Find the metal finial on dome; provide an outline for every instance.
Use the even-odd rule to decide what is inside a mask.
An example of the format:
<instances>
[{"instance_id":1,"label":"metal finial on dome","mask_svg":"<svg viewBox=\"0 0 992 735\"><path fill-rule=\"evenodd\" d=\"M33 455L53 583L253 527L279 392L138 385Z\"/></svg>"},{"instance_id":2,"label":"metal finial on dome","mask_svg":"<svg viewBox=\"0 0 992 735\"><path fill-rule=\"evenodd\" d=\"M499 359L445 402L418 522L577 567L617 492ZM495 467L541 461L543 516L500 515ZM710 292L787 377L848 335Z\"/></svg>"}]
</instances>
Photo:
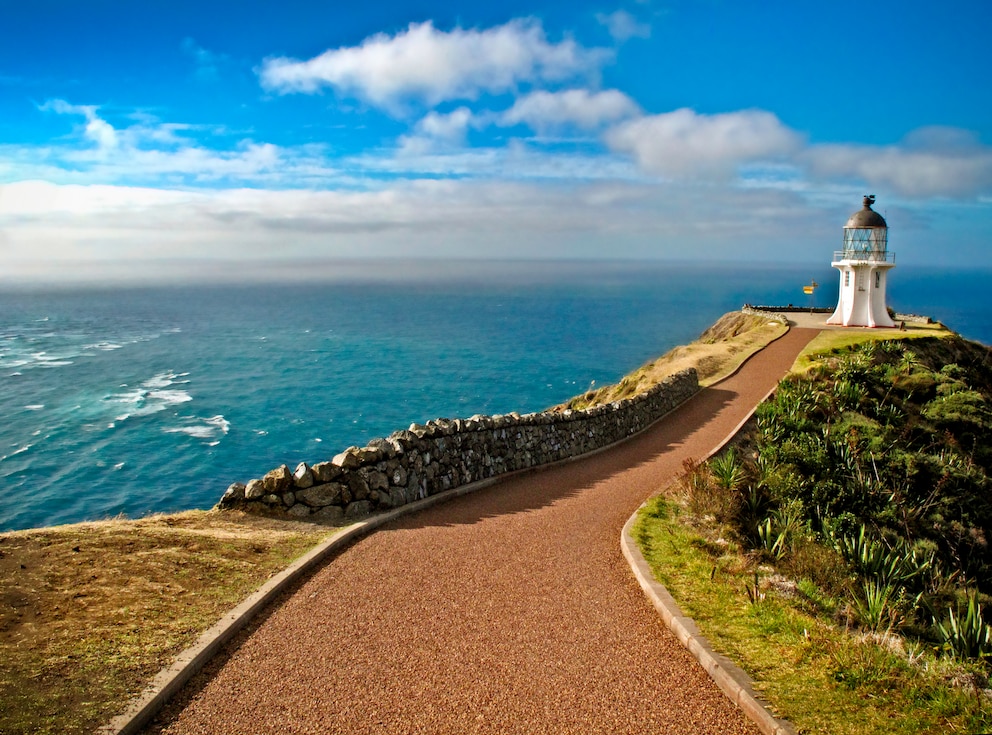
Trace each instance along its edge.
<instances>
[{"instance_id":1,"label":"metal finial on dome","mask_svg":"<svg viewBox=\"0 0 992 735\"><path fill-rule=\"evenodd\" d=\"M876 196L872 195L865 195L863 199L863 208L857 211L850 216L845 228L883 228L887 227L885 219L870 207L875 203Z\"/></svg>"}]
</instances>

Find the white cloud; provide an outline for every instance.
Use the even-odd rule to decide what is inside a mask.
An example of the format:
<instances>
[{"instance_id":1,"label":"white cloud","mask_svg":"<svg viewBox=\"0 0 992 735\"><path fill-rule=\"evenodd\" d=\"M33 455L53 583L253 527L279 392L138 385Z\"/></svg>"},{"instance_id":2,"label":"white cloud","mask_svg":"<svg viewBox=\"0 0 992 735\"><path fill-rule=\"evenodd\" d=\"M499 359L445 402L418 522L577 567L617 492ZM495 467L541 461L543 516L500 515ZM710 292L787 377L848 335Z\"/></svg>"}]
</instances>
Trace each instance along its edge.
<instances>
[{"instance_id":1,"label":"white cloud","mask_svg":"<svg viewBox=\"0 0 992 735\"><path fill-rule=\"evenodd\" d=\"M272 260L307 273L328 272L330 259L358 257L396 258L459 257L535 258L630 257L800 262L821 261L825 269L847 214L856 207L849 193L826 206L799 192L677 182L597 180L580 181L563 176L557 180L521 181L466 179L382 180L361 190L166 189L145 187L60 185L38 181L0 185L0 220L5 223L0 249L4 266L0 280L23 280L23 276L70 279L120 277L135 281L158 278L238 278L246 270L259 277L269 273ZM988 205L966 212L964 207L940 204L928 207L926 223L901 216L899 255L911 261L913 253L960 258L959 248L934 246L957 243L955 227L965 215L978 224L970 239L989 236Z\"/></svg>"},{"instance_id":2,"label":"white cloud","mask_svg":"<svg viewBox=\"0 0 992 735\"><path fill-rule=\"evenodd\" d=\"M468 128L473 121L473 114L467 107L460 107L453 111L445 114L431 111L415 125L413 134L400 137L400 155L418 155L441 149L459 148L465 145Z\"/></svg>"},{"instance_id":3,"label":"white cloud","mask_svg":"<svg viewBox=\"0 0 992 735\"><path fill-rule=\"evenodd\" d=\"M414 23L394 36L379 33L368 38L359 46L332 49L306 61L282 57L266 59L259 71L261 84L268 90L280 93L314 93L327 85L343 94L355 96L381 108L394 110L413 98L432 106L446 100L475 99L482 93L502 93L512 91L524 83L557 82L594 73L609 56L603 49L586 49L570 38L554 43L549 41L539 21L517 19L485 30L455 28L447 32L436 29L431 22Z\"/></svg>"},{"instance_id":4,"label":"white cloud","mask_svg":"<svg viewBox=\"0 0 992 735\"><path fill-rule=\"evenodd\" d=\"M911 132L899 145L882 146L835 144L811 146L804 157L813 176L822 179L854 179L872 187L884 188L909 197L967 197L992 193L992 147L985 146L970 132L954 128L930 127Z\"/></svg>"},{"instance_id":5,"label":"white cloud","mask_svg":"<svg viewBox=\"0 0 992 735\"><path fill-rule=\"evenodd\" d=\"M679 256L678 245L692 235L700 253L727 236L764 230L765 239L773 239L752 211L759 200L770 206L768 194L723 191L699 201L686 187L609 182L555 183L457 180L394 181L372 190L344 191L230 189L173 191L134 187L57 185L39 181L0 185L0 216L8 221L5 262L12 267L39 261L124 259L138 269L150 258L255 260L269 258L376 256L565 257L597 256L607 248L615 256ZM785 212L787 196L780 192L771 199ZM794 206L790 219L800 219ZM712 214L691 216L701 209Z\"/></svg>"},{"instance_id":6,"label":"white cloud","mask_svg":"<svg viewBox=\"0 0 992 735\"><path fill-rule=\"evenodd\" d=\"M341 164L349 169L362 171L370 176L385 174L413 179L429 176L512 182L543 180L550 185L575 185L591 181L644 182L645 178L629 160L606 153L550 151L515 138L502 147L463 147L442 145L432 140L414 139L422 145L409 145L405 139L402 146L395 151L384 150L347 159Z\"/></svg>"},{"instance_id":7,"label":"white cloud","mask_svg":"<svg viewBox=\"0 0 992 735\"><path fill-rule=\"evenodd\" d=\"M150 183L169 186L184 183L222 182L286 184L289 180L298 187L318 178L323 181L340 176L340 172L329 162L323 146L309 145L287 148L246 139L232 142L211 137L218 131L183 124L163 123L147 114L133 115L136 120L132 125L116 129L99 116L97 106L77 105L55 98L40 106L40 110L85 117L87 123L77 131L78 138L63 144L40 147L0 145L0 171L6 179L44 179L64 183ZM208 135L213 146L202 143L196 137L199 133Z\"/></svg>"},{"instance_id":8,"label":"white cloud","mask_svg":"<svg viewBox=\"0 0 992 735\"><path fill-rule=\"evenodd\" d=\"M641 22L628 12L623 10L618 10L610 14L597 13L596 17L597 21L606 28L614 40L621 43L633 38L649 38L651 33L651 26Z\"/></svg>"},{"instance_id":9,"label":"white cloud","mask_svg":"<svg viewBox=\"0 0 992 735\"><path fill-rule=\"evenodd\" d=\"M429 113L416 125L416 132L434 138L450 140L463 140L467 129L472 119L472 112L467 107L461 107L449 113L445 114L434 112Z\"/></svg>"},{"instance_id":10,"label":"white cloud","mask_svg":"<svg viewBox=\"0 0 992 735\"><path fill-rule=\"evenodd\" d=\"M594 92L584 89L572 89L559 92L536 91L516 100L512 108L502 115L501 122L506 125L525 123L539 131L570 124L589 130L639 114L640 110L635 102L618 90L609 90Z\"/></svg>"},{"instance_id":11,"label":"white cloud","mask_svg":"<svg viewBox=\"0 0 992 735\"><path fill-rule=\"evenodd\" d=\"M606 133L606 142L612 150L631 154L641 167L648 172L672 178L707 179L731 179L742 165L767 160L775 160L797 152L802 144L801 136L781 123L774 114L759 110L750 110L706 116L684 108L668 113L643 117L619 124Z\"/></svg>"},{"instance_id":12,"label":"white cloud","mask_svg":"<svg viewBox=\"0 0 992 735\"><path fill-rule=\"evenodd\" d=\"M96 106L80 105L73 105L61 99L52 99L41 105L39 109L43 111L51 111L63 115L80 115L86 117L86 124L84 130L85 137L96 144L99 149L104 150L115 148L118 142L116 132L110 124L98 116Z\"/></svg>"}]
</instances>

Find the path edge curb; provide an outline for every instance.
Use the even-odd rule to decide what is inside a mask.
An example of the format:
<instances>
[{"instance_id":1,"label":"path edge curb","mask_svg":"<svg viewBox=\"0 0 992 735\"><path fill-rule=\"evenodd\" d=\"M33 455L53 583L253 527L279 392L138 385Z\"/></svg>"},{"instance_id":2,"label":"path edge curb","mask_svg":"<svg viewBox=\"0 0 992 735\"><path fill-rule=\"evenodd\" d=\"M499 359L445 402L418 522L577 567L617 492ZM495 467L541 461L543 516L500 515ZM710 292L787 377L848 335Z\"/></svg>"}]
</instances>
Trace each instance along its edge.
<instances>
[{"instance_id":1,"label":"path edge curb","mask_svg":"<svg viewBox=\"0 0 992 735\"><path fill-rule=\"evenodd\" d=\"M375 531L379 527L399 518L486 488L521 474L540 472L565 464L583 460L616 447L647 431L683 404L693 399L703 389L698 385L695 393L636 433L588 452L551 463L510 472L454 488L361 520L335 533L268 580L256 591L201 634L193 644L175 657L172 662L156 674L140 693L131 698L125 710L96 731L97 735L137 735L158 713L171 698L177 693L232 639L262 610L271 603L286 589L309 573L317 569L326 559Z\"/></svg>"},{"instance_id":2,"label":"path edge curb","mask_svg":"<svg viewBox=\"0 0 992 735\"><path fill-rule=\"evenodd\" d=\"M336 532L269 579L251 595L223 616L212 626L201 634L192 645L177 655L169 665L159 671L140 693L133 697L124 711L96 731L100 735L137 735L173 696L177 693L232 639L261 611L292 585L316 569L331 556L370 534L381 526L403 516L419 511L492 485L507 476L500 476L479 481L410 503L390 511L363 519Z\"/></svg>"},{"instance_id":3,"label":"path edge curb","mask_svg":"<svg viewBox=\"0 0 992 735\"><path fill-rule=\"evenodd\" d=\"M644 593L678 641L699 663L722 692L753 722L764 735L798 735L797 729L786 720L776 718L756 693L750 676L725 656L715 651L700 631L691 617L686 616L666 588L656 580L632 535L631 530L646 502L629 517L621 532L620 543L623 554ZM702 459L708 460L725 447L754 415L758 407L777 391L777 384L751 409L731 432ZM742 366L736 370L714 386L733 376Z\"/></svg>"}]
</instances>

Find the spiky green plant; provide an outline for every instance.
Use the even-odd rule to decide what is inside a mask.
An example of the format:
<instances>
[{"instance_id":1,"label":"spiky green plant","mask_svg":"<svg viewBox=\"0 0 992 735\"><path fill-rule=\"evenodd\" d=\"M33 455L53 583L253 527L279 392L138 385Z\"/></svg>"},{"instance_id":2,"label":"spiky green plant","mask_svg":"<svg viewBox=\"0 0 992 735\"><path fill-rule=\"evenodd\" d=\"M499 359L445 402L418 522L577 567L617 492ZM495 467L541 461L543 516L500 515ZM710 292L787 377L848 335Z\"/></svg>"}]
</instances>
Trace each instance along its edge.
<instances>
[{"instance_id":1,"label":"spiky green plant","mask_svg":"<svg viewBox=\"0 0 992 735\"><path fill-rule=\"evenodd\" d=\"M710 470L717 483L725 490L734 490L740 487L745 477L744 467L738 458L735 451L732 447L723 454L713 458L710 462Z\"/></svg>"},{"instance_id":2,"label":"spiky green plant","mask_svg":"<svg viewBox=\"0 0 992 735\"><path fill-rule=\"evenodd\" d=\"M968 596L968 607L964 615L948 606L948 618L943 621L934 620L934 626L940 637L944 650L956 658L966 660L987 660L992 654L992 628L983 620L981 604L977 600L977 593L971 589Z\"/></svg>"}]
</instances>

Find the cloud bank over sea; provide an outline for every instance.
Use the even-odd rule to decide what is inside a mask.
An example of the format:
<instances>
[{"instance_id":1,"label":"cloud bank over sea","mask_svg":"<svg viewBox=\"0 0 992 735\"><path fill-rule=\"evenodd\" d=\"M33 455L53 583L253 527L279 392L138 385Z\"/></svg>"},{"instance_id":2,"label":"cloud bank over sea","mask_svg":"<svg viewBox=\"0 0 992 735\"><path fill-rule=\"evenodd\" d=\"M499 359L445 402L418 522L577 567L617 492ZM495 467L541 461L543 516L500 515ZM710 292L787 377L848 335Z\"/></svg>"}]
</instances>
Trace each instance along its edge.
<instances>
[{"instance_id":1,"label":"cloud bank over sea","mask_svg":"<svg viewBox=\"0 0 992 735\"><path fill-rule=\"evenodd\" d=\"M992 58L975 28L992 15L986 3L965 2L954 19L955 41L940 40L939 25L952 22L915 6L843 3L820 10L645 2L623 11L581 3L572 11L482 13L437 4L432 18L399 6L383 16L357 9L350 15L291 2L263 28L248 17L231 18L222 36L217 23L177 1L163 26L149 9L129 8L101 26L99 12L79 19L81 35L103 41L115 64L85 53L72 59L81 71L75 82L40 59L36 76L26 62L46 50L8 48L0 57L14 72L0 77L6 123L0 130L0 260L6 273L64 278L60 265L113 263L138 275L152 261L209 266L209 261L371 257L496 258L766 259L805 263L828 256L846 217L870 190L893 226L893 247L904 257L991 264L986 245L992 232L992 150L988 99L972 93ZM835 35L864 14L875 29L871 49ZM46 28L41 11L17 10L24 28ZM127 31L147 46L142 57L110 31ZM55 29L49 51L66 61Z\"/></svg>"}]
</instances>

